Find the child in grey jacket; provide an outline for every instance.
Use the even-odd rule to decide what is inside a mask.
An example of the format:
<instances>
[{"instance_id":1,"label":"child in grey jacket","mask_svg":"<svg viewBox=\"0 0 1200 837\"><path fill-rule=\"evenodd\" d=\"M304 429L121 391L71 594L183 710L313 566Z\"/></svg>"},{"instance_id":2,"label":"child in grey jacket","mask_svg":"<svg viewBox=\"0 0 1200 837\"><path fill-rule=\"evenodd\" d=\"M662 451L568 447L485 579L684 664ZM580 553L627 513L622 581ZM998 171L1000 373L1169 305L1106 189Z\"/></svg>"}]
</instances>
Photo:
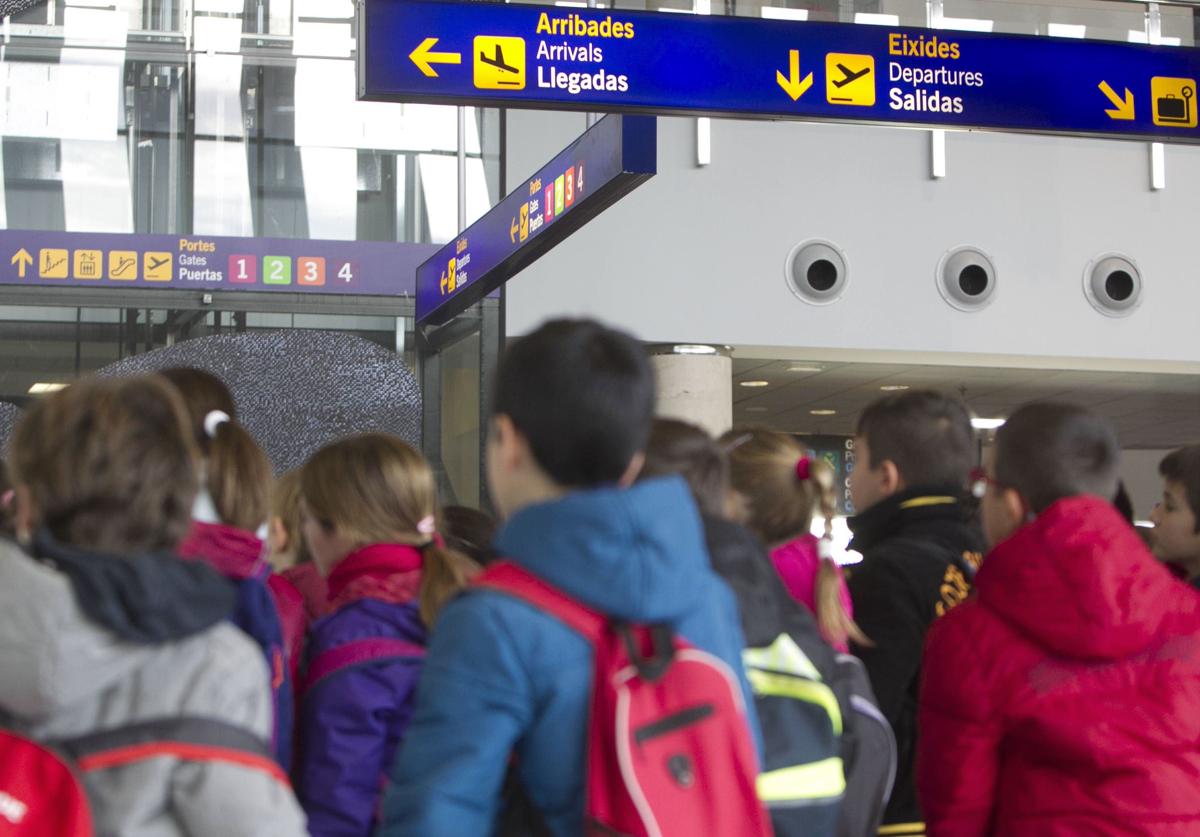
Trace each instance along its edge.
<instances>
[{"instance_id":1,"label":"child in grey jacket","mask_svg":"<svg viewBox=\"0 0 1200 837\"><path fill-rule=\"evenodd\" d=\"M303 815L283 773L266 758L187 757L179 747L163 746L162 735L197 746L192 752L230 752L269 738L273 720L267 666L255 644L225 621L235 602L232 587L204 565L180 561L171 552L188 527L198 459L177 395L160 379L150 377L115 381L86 380L36 403L12 440L18 543L0 542L0 709L21 733L42 741L65 742L141 730L149 755L108 769L83 772L98 834L126 837L296 837L307 834Z\"/></svg>"}]
</instances>

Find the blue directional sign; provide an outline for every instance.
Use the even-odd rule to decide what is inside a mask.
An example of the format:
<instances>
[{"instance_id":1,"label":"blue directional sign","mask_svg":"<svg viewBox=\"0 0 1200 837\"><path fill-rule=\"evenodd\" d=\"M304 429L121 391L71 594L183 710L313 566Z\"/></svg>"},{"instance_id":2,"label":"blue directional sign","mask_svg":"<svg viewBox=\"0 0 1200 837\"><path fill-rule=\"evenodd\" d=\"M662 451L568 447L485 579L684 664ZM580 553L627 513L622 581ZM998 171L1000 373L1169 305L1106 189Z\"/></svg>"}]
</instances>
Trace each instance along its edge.
<instances>
[{"instance_id":1,"label":"blue directional sign","mask_svg":"<svg viewBox=\"0 0 1200 837\"><path fill-rule=\"evenodd\" d=\"M418 267L416 282L416 313L418 325L437 325L445 322L487 295L655 173L657 160L656 121L653 117L611 115L603 118L455 239Z\"/></svg>"},{"instance_id":2,"label":"blue directional sign","mask_svg":"<svg viewBox=\"0 0 1200 837\"><path fill-rule=\"evenodd\" d=\"M512 4L440 2L432 0L360 0L360 95L365 99L616 112L670 113L1023 131L1199 143L1197 81L1200 77L1200 50L1104 42L858 25L664 14Z\"/></svg>"}]
</instances>

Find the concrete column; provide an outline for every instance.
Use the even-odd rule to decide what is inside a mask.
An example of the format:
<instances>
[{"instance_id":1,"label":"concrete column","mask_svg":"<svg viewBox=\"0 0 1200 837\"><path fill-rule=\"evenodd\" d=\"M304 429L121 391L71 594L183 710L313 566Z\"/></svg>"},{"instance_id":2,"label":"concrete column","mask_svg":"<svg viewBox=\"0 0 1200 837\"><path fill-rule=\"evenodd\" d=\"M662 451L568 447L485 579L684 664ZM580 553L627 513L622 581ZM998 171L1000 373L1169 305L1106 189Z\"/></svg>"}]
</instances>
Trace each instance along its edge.
<instances>
[{"instance_id":1,"label":"concrete column","mask_svg":"<svg viewBox=\"0 0 1200 837\"><path fill-rule=\"evenodd\" d=\"M651 359L657 375L658 393L656 414L661 417L681 419L702 427L714 435L719 435L732 427L732 363L728 347L679 344L665 344L650 347Z\"/></svg>"}]
</instances>

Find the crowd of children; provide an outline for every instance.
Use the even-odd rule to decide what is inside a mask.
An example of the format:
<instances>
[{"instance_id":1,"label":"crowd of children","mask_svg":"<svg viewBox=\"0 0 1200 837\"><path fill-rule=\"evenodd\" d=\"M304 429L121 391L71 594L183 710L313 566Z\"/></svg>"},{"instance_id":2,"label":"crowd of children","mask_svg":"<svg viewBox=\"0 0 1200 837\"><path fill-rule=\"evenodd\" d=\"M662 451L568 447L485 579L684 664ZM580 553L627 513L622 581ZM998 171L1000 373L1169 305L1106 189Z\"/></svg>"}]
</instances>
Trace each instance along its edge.
<instances>
[{"instance_id":1,"label":"crowd of children","mask_svg":"<svg viewBox=\"0 0 1200 837\"><path fill-rule=\"evenodd\" d=\"M683 421L655 419L656 384L642 344L593 320L556 320L511 344L497 368L486 451L489 497L497 515L439 503L433 470L415 448L377 432L331 442L295 471L275 477L219 378L193 368L128 379L86 379L33 403L8 444L0 488L0 835L419 837L695 836L1200 835L1200 445L1167 455L1148 546L1117 508L1119 445L1109 422L1078 406L1038 402L1014 412L984 459L962 403L931 390L892 394L865 408L856 427L850 529L862 562L844 574L831 557L835 472L792 435L738 427L717 438Z\"/></svg>"}]
</instances>

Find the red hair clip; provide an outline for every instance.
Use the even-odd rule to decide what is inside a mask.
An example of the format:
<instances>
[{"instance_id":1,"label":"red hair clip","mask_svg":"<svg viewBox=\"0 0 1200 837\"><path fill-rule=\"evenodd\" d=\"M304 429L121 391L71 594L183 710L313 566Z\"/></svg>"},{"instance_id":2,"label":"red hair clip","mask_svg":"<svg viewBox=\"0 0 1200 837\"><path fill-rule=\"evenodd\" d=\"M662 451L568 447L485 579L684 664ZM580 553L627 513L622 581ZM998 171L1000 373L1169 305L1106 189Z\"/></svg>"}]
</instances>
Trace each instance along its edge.
<instances>
[{"instance_id":1,"label":"red hair clip","mask_svg":"<svg viewBox=\"0 0 1200 837\"><path fill-rule=\"evenodd\" d=\"M812 461L810 457L805 456L800 458L796 465L795 471L798 480L802 482L810 479L811 475L811 469Z\"/></svg>"}]
</instances>

